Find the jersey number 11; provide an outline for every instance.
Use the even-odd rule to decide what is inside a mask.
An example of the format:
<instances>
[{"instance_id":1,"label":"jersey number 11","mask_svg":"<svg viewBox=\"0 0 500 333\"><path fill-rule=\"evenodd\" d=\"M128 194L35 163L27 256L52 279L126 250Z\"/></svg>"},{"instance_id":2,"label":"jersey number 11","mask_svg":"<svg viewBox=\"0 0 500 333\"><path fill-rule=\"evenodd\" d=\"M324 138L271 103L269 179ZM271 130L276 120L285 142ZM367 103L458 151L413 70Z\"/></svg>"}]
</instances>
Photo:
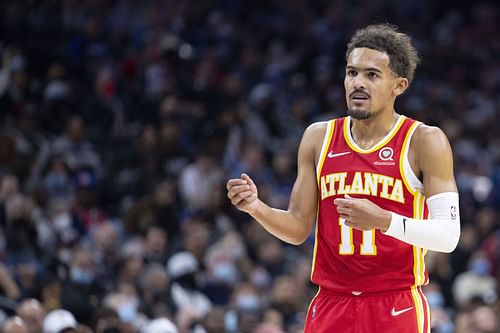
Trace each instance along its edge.
<instances>
[{"instance_id":1,"label":"jersey number 11","mask_svg":"<svg viewBox=\"0 0 500 333\"><path fill-rule=\"evenodd\" d=\"M353 229L350 227L345 225L345 221L343 218L339 218L340 234L339 255L354 255ZM375 230L361 231L356 230L355 232L362 232L362 244L360 244L360 255L368 255L372 256L377 254L377 248L375 242Z\"/></svg>"}]
</instances>

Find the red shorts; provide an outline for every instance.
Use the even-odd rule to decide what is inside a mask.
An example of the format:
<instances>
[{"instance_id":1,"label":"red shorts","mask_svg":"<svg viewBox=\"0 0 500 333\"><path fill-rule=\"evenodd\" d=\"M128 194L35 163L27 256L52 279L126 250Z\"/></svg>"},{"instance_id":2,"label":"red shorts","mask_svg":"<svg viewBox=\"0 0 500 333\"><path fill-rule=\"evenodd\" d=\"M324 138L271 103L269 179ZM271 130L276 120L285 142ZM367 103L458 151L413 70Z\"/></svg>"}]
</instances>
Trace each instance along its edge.
<instances>
[{"instance_id":1,"label":"red shorts","mask_svg":"<svg viewBox=\"0 0 500 333\"><path fill-rule=\"evenodd\" d=\"M304 333L425 333L430 333L430 323L429 306L422 290L418 287L407 291L391 292L386 293L353 295L341 294L328 291L321 288L313 299L308 310Z\"/></svg>"}]
</instances>

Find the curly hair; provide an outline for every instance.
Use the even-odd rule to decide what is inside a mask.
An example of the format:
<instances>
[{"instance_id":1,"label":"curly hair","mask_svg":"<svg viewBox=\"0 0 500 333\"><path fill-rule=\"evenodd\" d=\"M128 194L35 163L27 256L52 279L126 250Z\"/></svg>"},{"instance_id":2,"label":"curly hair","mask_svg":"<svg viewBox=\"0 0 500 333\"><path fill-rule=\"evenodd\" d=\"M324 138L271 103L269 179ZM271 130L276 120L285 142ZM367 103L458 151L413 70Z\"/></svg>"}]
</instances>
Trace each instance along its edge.
<instances>
[{"instance_id":1,"label":"curly hair","mask_svg":"<svg viewBox=\"0 0 500 333\"><path fill-rule=\"evenodd\" d=\"M403 33L399 32L397 27L389 24L379 24L375 25L370 25L363 29L357 30L347 45L346 60L354 48L360 48L364 47L384 52L388 55L390 61L389 65L392 71L398 75L407 78L410 84L412 82L415 70L420 61L417 51L413 45L409 36Z\"/></svg>"}]
</instances>

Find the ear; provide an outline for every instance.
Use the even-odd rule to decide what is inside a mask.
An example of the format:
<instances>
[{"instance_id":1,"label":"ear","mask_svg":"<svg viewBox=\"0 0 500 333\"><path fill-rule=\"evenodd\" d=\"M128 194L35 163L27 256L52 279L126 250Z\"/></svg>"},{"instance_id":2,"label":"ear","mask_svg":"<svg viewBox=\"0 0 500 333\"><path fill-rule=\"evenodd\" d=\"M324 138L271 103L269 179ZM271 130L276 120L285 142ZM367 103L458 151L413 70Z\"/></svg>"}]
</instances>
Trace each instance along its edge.
<instances>
[{"instance_id":1,"label":"ear","mask_svg":"<svg viewBox=\"0 0 500 333\"><path fill-rule=\"evenodd\" d=\"M396 77L396 83L393 89L393 94L396 96L398 96L404 93L408 87L409 83L407 78L402 77L398 77L397 79Z\"/></svg>"}]
</instances>

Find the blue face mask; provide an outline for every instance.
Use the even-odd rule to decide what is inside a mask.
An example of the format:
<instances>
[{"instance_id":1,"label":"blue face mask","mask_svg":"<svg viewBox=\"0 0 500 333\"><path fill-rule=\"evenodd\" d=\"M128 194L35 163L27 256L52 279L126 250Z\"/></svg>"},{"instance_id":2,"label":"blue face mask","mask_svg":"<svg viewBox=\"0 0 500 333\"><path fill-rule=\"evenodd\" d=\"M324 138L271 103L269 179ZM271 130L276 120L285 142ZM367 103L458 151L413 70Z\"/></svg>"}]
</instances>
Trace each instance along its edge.
<instances>
[{"instance_id":1,"label":"blue face mask","mask_svg":"<svg viewBox=\"0 0 500 333\"><path fill-rule=\"evenodd\" d=\"M237 273L235 268L233 264L227 263L221 263L216 265L213 271L214 276L217 281L228 284L232 285L236 282L237 278Z\"/></svg>"},{"instance_id":2,"label":"blue face mask","mask_svg":"<svg viewBox=\"0 0 500 333\"><path fill-rule=\"evenodd\" d=\"M443 295L442 296L441 292L435 291L432 291L425 293L425 295L431 308L442 308L445 304L444 305L445 301Z\"/></svg>"},{"instance_id":3,"label":"blue face mask","mask_svg":"<svg viewBox=\"0 0 500 333\"><path fill-rule=\"evenodd\" d=\"M63 194L67 192L68 182L67 176L63 174L50 173L46 176L45 183L48 190L48 191L55 195L58 195Z\"/></svg>"},{"instance_id":4,"label":"blue face mask","mask_svg":"<svg viewBox=\"0 0 500 333\"><path fill-rule=\"evenodd\" d=\"M488 260L484 259L476 259L472 261L472 262L469 270L480 276L485 276L489 274L490 270L490 264Z\"/></svg>"},{"instance_id":5,"label":"blue face mask","mask_svg":"<svg viewBox=\"0 0 500 333\"><path fill-rule=\"evenodd\" d=\"M247 311L255 311L260 309L260 301L258 297L256 295L252 294L242 294L237 297L237 301L236 301L238 309L240 310Z\"/></svg>"},{"instance_id":6,"label":"blue face mask","mask_svg":"<svg viewBox=\"0 0 500 333\"><path fill-rule=\"evenodd\" d=\"M72 268L70 274L72 281L77 282L75 283L87 285L91 283L92 282L94 278L94 274L92 272L83 270L79 268Z\"/></svg>"},{"instance_id":7,"label":"blue face mask","mask_svg":"<svg viewBox=\"0 0 500 333\"><path fill-rule=\"evenodd\" d=\"M134 321L137 315L137 301L133 300L129 300L119 305L117 309L118 314L121 320L125 322L130 322Z\"/></svg>"},{"instance_id":8,"label":"blue face mask","mask_svg":"<svg viewBox=\"0 0 500 333\"><path fill-rule=\"evenodd\" d=\"M224 320L224 324L226 332L231 333L237 332L238 328L238 321L237 314L233 311L229 311L225 313Z\"/></svg>"}]
</instances>

